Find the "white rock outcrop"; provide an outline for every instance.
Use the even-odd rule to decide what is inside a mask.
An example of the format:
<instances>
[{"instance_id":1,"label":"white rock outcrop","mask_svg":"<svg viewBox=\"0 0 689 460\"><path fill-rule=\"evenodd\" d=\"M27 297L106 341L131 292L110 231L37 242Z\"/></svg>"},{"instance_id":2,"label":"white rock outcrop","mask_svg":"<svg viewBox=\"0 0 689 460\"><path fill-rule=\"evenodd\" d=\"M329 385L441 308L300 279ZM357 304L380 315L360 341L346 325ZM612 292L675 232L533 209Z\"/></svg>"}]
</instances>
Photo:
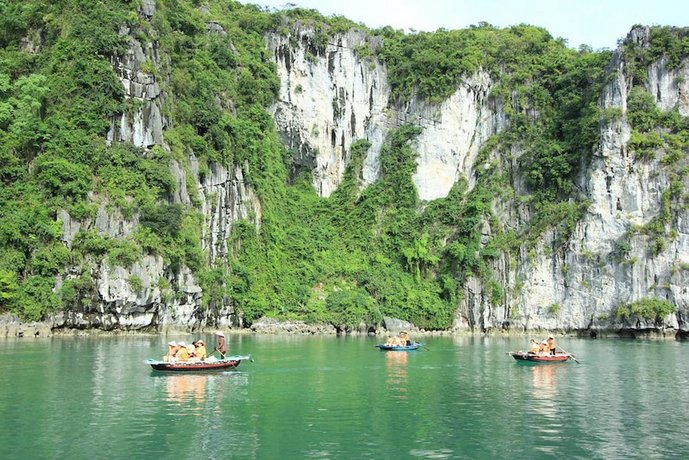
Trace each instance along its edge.
<instances>
[{"instance_id":1,"label":"white rock outcrop","mask_svg":"<svg viewBox=\"0 0 689 460\"><path fill-rule=\"evenodd\" d=\"M130 142L137 147L150 148L164 143L163 136L163 130L167 123L162 114L161 108L163 95L155 76L146 66L160 68L160 57L156 42L149 42L144 48L139 41L129 36L129 48L122 58L112 57L112 63L116 73L123 85L125 97L132 109L121 114L119 119L113 121L106 137L108 145L114 142Z\"/></svg>"},{"instance_id":2,"label":"white rock outcrop","mask_svg":"<svg viewBox=\"0 0 689 460\"><path fill-rule=\"evenodd\" d=\"M359 139L367 139L371 144L362 174L365 182L369 183L377 179L378 169L377 159L387 131L387 110L390 91L385 70L376 60L359 58L356 49L362 46L368 46L367 37L363 32L353 31L334 37L321 51L312 44L314 31L309 28L293 28L290 35L269 34L266 38L267 47L274 57L281 83L278 101L271 110L287 148L293 150L294 162L312 169L314 187L321 196L329 196L336 188L343 176L350 153L351 143ZM291 46L294 38L299 46Z\"/></svg>"},{"instance_id":3,"label":"white rock outcrop","mask_svg":"<svg viewBox=\"0 0 689 460\"><path fill-rule=\"evenodd\" d=\"M409 119L404 122L415 122L424 129L411 145L418 154L416 171L412 177L420 199L429 201L434 199L446 197L455 183L462 178L467 180L470 188L474 185L474 165L480 149L489 137L504 129L506 125L504 114L500 109L496 110L489 97L492 84L489 74L483 72L479 72L460 84L456 92L439 105L431 106L416 100L407 106L405 111Z\"/></svg>"},{"instance_id":4,"label":"white rock outcrop","mask_svg":"<svg viewBox=\"0 0 689 460\"><path fill-rule=\"evenodd\" d=\"M424 129L414 143L418 166L413 178L421 200L431 200L446 196L460 177L472 182L472 168L480 147L489 137L506 126L504 113L495 107L489 96L492 82L487 72L479 72L465 80L451 97L439 104L429 104L416 99L399 107L389 104L390 90L385 66L372 57L359 58L357 48L375 46L363 32L353 31L333 37L321 53L314 54L312 44L314 32L311 28L294 27L288 35L268 34L266 43L276 62L281 84L278 100L271 110L287 147L292 150L295 163L312 169L314 189L322 196L329 196L339 185L350 157L352 142L366 138L371 144L361 172L362 183L367 186L379 178L380 151L390 129L406 124L416 125Z\"/></svg>"}]
</instances>

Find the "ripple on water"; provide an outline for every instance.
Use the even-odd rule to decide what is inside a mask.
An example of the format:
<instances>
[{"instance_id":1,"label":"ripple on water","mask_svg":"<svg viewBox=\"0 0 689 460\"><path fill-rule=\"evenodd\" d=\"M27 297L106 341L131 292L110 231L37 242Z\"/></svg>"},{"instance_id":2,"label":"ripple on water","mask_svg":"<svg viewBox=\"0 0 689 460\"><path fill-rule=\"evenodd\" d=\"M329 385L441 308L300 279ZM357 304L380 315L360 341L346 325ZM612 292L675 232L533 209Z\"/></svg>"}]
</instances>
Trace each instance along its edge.
<instances>
[{"instance_id":1,"label":"ripple on water","mask_svg":"<svg viewBox=\"0 0 689 460\"><path fill-rule=\"evenodd\" d=\"M436 459L451 458L453 454L453 450L449 449L411 449L409 452L410 455L416 457L432 459Z\"/></svg>"}]
</instances>

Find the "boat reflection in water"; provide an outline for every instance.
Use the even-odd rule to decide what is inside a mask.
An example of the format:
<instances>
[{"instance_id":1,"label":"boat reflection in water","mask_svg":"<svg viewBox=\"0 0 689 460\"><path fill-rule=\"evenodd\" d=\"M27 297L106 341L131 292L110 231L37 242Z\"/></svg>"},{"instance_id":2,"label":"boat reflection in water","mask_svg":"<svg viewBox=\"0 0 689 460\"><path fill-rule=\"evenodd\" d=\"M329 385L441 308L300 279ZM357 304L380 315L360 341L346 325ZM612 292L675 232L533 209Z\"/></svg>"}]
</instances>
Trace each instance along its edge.
<instances>
[{"instance_id":1,"label":"boat reflection in water","mask_svg":"<svg viewBox=\"0 0 689 460\"><path fill-rule=\"evenodd\" d=\"M558 393L557 380L564 378L568 371L568 363L561 364L536 365L529 367L532 374L532 394L531 403L528 407L532 413L530 418L533 432L542 440L536 448L540 452L553 454L554 441L562 435L563 425L561 420L560 407L562 402Z\"/></svg>"},{"instance_id":2,"label":"boat reflection in water","mask_svg":"<svg viewBox=\"0 0 689 460\"><path fill-rule=\"evenodd\" d=\"M532 373L533 395L534 399L554 399L556 396L556 367L559 365L540 365L532 366Z\"/></svg>"},{"instance_id":3,"label":"boat reflection in water","mask_svg":"<svg viewBox=\"0 0 689 460\"><path fill-rule=\"evenodd\" d=\"M168 375L165 382L166 386L167 400L173 402L177 402L181 403L193 400L199 402L205 401L206 397L208 378L211 376L205 375L180 374L180 375Z\"/></svg>"},{"instance_id":4,"label":"boat reflection in water","mask_svg":"<svg viewBox=\"0 0 689 460\"><path fill-rule=\"evenodd\" d=\"M178 414L181 406L185 409L181 412L193 415L199 415L208 411L218 409L223 400L239 398L246 398L246 394L249 380L247 374L234 371L216 373L152 373L162 396L171 410Z\"/></svg>"},{"instance_id":5,"label":"boat reflection in water","mask_svg":"<svg viewBox=\"0 0 689 460\"><path fill-rule=\"evenodd\" d=\"M387 380L386 381L392 397L400 399L407 399L408 385L407 365L409 357L409 353L405 351L387 351L386 354Z\"/></svg>"}]
</instances>

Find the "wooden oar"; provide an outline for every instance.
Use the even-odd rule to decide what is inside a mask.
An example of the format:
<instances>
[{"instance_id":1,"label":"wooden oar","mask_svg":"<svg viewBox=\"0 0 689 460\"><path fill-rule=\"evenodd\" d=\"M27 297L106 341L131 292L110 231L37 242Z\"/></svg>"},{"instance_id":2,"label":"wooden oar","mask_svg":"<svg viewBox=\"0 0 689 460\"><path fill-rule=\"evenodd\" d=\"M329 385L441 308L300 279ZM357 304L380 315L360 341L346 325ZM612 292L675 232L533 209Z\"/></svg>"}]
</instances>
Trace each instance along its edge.
<instances>
[{"instance_id":1,"label":"wooden oar","mask_svg":"<svg viewBox=\"0 0 689 460\"><path fill-rule=\"evenodd\" d=\"M427 350L425 351L430 351L428 347L426 347L424 343L420 342L411 342L407 345L402 345L402 347L409 347L417 345L419 346L416 348L421 348ZM414 348L405 348L407 349L402 351L410 350L414 350Z\"/></svg>"},{"instance_id":2,"label":"wooden oar","mask_svg":"<svg viewBox=\"0 0 689 460\"><path fill-rule=\"evenodd\" d=\"M580 364L580 362L575 358L573 354L568 352L562 348L560 347L558 347L561 351L567 354L578 364Z\"/></svg>"},{"instance_id":3,"label":"wooden oar","mask_svg":"<svg viewBox=\"0 0 689 460\"><path fill-rule=\"evenodd\" d=\"M220 358L221 359L225 359L225 355L216 347L213 351L209 356L210 356L217 352L219 354Z\"/></svg>"}]
</instances>

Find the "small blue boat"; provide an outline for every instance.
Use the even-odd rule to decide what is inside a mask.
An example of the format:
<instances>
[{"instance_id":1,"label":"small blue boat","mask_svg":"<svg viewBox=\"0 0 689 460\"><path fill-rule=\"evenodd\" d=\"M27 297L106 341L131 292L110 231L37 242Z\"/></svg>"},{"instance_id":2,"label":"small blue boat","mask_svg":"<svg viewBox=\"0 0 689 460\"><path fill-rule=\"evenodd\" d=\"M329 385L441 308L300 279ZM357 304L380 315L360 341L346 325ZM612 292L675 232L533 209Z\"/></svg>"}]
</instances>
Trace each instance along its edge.
<instances>
[{"instance_id":1,"label":"small blue boat","mask_svg":"<svg viewBox=\"0 0 689 460\"><path fill-rule=\"evenodd\" d=\"M407 345L392 345L382 344L374 345L382 351L412 351L417 349L424 345L423 343L419 342L412 342Z\"/></svg>"}]
</instances>

